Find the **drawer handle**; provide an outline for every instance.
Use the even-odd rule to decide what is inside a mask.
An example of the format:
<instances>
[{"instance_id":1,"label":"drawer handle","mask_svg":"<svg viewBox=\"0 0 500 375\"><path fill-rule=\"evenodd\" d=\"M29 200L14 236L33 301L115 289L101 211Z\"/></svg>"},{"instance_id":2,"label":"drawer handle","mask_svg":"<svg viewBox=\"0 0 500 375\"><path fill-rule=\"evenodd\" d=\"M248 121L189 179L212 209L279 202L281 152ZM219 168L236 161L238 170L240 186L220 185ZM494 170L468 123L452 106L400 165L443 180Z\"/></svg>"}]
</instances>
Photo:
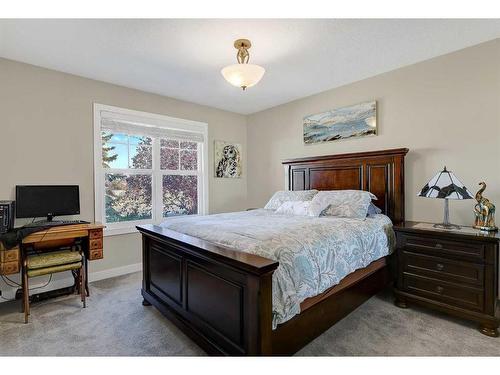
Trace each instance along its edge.
<instances>
[{"instance_id":1,"label":"drawer handle","mask_svg":"<svg viewBox=\"0 0 500 375\"><path fill-rule=\"evenodd\" d=\"M442 294L444 290L444 288L440 286L439 285L436 289L437 293Z\"/></svg>"},{"instance_id":2,"label":"drawer handle","mask_svg":"<svg viewBox=\"0 0 500 375\"><path fill-rule=\"evenodd\" d=\"M444 269L444 265L440 263L439 262L436 266L437 270L442 271Z\"/></svg>"},{"instance_id":3,"label":"drawer handle","mask_svg":"<svg viewBox=\"0 0 500 375\"><path fill-rule=\"evenodd\" d=\"M443 245L439 243L437 243L436 245L435 243L435 248L438 249L442 249L443 247Z\"/></svg>"}]
</instances>

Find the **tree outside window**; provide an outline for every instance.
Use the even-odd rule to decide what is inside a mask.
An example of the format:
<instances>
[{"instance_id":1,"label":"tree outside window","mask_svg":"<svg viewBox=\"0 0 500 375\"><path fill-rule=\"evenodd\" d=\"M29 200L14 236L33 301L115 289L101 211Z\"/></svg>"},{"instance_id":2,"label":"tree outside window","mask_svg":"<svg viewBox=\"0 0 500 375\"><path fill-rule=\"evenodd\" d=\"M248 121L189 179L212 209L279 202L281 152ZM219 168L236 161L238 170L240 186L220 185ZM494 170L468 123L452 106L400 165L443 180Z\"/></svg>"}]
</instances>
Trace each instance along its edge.
<instances>
[{"instance_id":1,"label":"tree outside window","mask_svg":"<svg viewBox=\"0 0 500 375\"><path fill-rule=\"evenodd\" d=\"M153 194L154 178L161 178L162 210L162 216L198 214L198 181L199 161L198 146L196 142L163 139L159 139L159 166L155 169L153 165L153 141L152 137L104 131L101 133L102 149L102 163L105 173L105 208L106 222L111 223L153 219Z\"/></svg>"}]
</instances>

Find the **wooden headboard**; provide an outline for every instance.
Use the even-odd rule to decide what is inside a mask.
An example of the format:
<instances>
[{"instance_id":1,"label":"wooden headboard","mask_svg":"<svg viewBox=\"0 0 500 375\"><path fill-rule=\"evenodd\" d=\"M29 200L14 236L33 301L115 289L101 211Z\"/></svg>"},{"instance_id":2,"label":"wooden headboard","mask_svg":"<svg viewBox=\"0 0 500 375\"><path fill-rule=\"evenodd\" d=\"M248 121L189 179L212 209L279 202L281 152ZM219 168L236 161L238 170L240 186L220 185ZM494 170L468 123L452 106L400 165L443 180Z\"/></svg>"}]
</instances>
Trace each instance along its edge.
<instances>
[{"instance_id":1,"label":"wooden headboard","mask_svg":"<svg viewBox=\"0 0 500 375\"><path fill-rule=\"evenodd\" d=\"M288 186L288 190L305 190L309 189L328 190L352 189L369 191L376 195L378 200L373 202L396 224L404 221L404 158L409 149L406 148L385 150L314 157L291 159L282 161L286 169Z\"/></svg>"}]
</instances>

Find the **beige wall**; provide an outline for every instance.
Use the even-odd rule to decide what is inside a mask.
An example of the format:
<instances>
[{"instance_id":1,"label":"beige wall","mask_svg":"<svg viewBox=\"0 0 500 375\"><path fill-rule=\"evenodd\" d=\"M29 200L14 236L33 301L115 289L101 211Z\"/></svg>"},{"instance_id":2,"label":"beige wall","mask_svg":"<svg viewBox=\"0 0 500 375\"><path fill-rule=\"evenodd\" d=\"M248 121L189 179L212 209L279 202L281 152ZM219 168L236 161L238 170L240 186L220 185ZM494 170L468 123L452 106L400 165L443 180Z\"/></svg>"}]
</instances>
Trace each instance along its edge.
<instances>
[{"instance_id":1,"label":"beige wall","mask_svg":"<svg viewBox=\"0 0 500 375\"><path fill-rule=\"evenodd\" d=\"M389 148L408 147L410 151L406 160L406 219L436 221L442 220L443 202L438 200L415 197L419 190L431 177L445 165L454 172L474 194L477 189L477 183L484 180L489 184L485 195L500 207L500 39L410 66L257 113L248 117L248 154L249 206L263 206L273 192L284 188L284 171L280 163L282 159L296 157L376 150ZM373 99L378 100L378 136L312 145L304 145L302 138L302 120L304 116ZM473 219L472 208L475 201L451 201L450 206L451 221L461 224L470 224Z\"/></svg>"},{"instance_id":2,"label":"beige wall","mask_svg":"<svg viewBox=\"0 0 500 375\"><path fill-rule=\"evenodd\" d=\"M211 213L244 209L246 205L247 191L247 165L243 165L243 178L234 180L213 178L213 139L232 141L242 144L244 164L246 159L246 120L245 116L88 79L7 60L0 58L0 199L13 199L15 184L80 184L82 219L94 220L93 161L93 102L160 114L208 123L210 176L209 181L209 209ZM91 272L135 264L141 262L139 234L105 237L105 259L91 263Z\"/></svg>"},{"instance_id":3,"label":"beige wall","mask_svg":"<svg viewBox=\"0 0 500 375\"><path fill-rule=\"evenodd\" d=\"M500 206L500 39L410 66L248 116L244 116L177 100L11 61L0 59L0 199L13 199L15 184L73 183L81 186L82 219L93 220L93 181L92 106L94 102L209 123L210 213L263 206L273 192L284 188L284 171L279 161L285 158L364 151L398 147L410 147L406 165L406 211L408 219L437 221L442 219L442 201L415 197L420 188L445 164L475 193L478 181L485 180L489 185L486 196ZM305 146L302 140L302 118L306 115L374 99L378 101L379 136ZM140 242L137 233L105 238L105 259L91 263L91 273L140 263ZM243 146L243 178L236 180L213 178L213 139L240 142ZM460 224L471 223L473 201L453 201L451 205L451 220Z\"/></svg>"}]
</instances>

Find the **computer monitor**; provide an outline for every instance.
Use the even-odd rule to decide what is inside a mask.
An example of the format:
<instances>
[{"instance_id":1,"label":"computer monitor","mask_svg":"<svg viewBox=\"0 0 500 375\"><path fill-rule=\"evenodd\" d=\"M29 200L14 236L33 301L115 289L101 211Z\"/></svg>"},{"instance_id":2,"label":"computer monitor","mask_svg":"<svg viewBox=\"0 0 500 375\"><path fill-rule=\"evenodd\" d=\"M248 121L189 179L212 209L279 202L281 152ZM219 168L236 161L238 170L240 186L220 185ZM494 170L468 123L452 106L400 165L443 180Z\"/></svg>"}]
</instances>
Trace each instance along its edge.
<instances>
[{"instance_id":1,"label":"computer monitor","mask_svg":"<svg viewBox=\"0 0 500 375\"><path fill-rule=\"evenodd\" d=\"M46 217L48 221L52 221L53 216L75 215L80 213L79 190L79 185L18 185L16 188L16 218L25 218Z\"/></svg>"}]
</instances>

